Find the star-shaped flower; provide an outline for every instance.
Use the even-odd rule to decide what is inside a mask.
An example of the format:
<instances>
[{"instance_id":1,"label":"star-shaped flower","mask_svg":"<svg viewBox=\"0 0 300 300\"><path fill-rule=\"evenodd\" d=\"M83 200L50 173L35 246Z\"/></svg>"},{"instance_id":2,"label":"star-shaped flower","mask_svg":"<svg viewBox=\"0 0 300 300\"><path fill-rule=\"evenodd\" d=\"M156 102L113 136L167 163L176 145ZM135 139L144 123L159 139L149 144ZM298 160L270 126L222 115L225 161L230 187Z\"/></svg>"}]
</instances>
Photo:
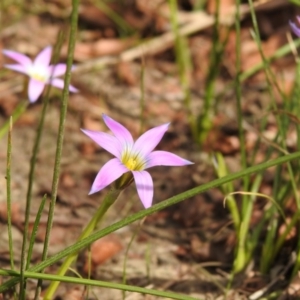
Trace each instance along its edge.
<instances>
[{"instance_id":1,"label":"star-shaped flower","mask_svg":"<svg viewBox=\"0 0 300 300\"><path fill-rule=\"evenodd\" d=\"M52 51L52 47L48 46L40 52L37 56L34 61L25 55L18 52L13 51L9 50L3 50L3 54L8 57L16 61L19 64L5 64L4 67L28 75L30 78L28 86L28 97L30 102L33 103L37 100L42 93L46 84L50 84L58 88L63 89L64 85L64 81L61 79L56 77L63 75L66 71L66 64L61 63L54 65L49 65L50 63ZM74 87L70 85L68 89L72 92L77 92L78 90Z\"/></svg>"},{"instance_id":2,"label":"star-shaped flower","mask_svg":"<svg viewBox=\"0 0 300 300\"><path fill-rule=\"evenodd\" d=\"M294 23L291 21L289 21L290 26L295 35L298 35L296 36L300 37L300 30L299 26L298 26ZM300 24L300 18L298 15L297 19Z\"/></svg>"},{"instance_id":3,"label":"star-shaped flower","mask_svg":"<svg viewBox=\"0 0 300 300\"><path fill-rule=\"evenodd\" d=\"M153 198L153 183L152 178L146 169L156 166L181 166L193 164L193 163L178 156L172 153L164 151L153 151L162 138L164 134L168 129L169 123L159 126L149 130L142 135L134 142L131 134L125 127L108 116L103 113L103 119L108 128L112 131L113 135L108 134L104 132L100 132L82 129L83 132L103 148L115 156L104 165L99 172L96 177L89 194L95 193L103 189L126 173L131 172L134 179L139 197L145 208L151 207Z\"/></svg>"}]
</instances>

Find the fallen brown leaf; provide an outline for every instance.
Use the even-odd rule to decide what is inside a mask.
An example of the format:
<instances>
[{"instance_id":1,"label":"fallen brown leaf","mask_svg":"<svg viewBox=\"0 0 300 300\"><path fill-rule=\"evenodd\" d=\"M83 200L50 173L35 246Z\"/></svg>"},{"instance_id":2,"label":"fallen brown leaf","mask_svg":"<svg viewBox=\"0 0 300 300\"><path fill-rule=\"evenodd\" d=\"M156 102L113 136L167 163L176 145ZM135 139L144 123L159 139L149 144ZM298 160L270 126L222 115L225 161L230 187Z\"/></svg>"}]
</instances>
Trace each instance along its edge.
<instances>
[{"instance_id":1,"label":"fallen brown leaf","mask_svg":"<svg viewBox=\"0 0 300 300\"><path fill-rule=\"evenodd\" d=\"M123 247L119 239L114 235L110 235L98 240L92 244L90 252L91 258L91 266L89 266L88 252L87 254L86 252L85 258L86 260L84 264L83 271L87 274L90 267L92 271L93 270L98 266L102 264L114 256L121 251Z\"/></svg>"}]
</instances>

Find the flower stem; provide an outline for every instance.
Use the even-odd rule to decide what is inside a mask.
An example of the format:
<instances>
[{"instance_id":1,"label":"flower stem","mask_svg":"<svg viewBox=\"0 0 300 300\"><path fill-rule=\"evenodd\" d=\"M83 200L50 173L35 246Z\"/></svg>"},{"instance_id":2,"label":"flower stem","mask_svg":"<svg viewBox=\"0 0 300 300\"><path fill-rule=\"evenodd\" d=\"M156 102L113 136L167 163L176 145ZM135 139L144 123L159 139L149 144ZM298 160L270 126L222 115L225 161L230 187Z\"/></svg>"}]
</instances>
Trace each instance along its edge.
<instances>
[{"instance_id":1,"label":"flower stem","mask_svg":"<svg viewBox=\"0 0 300 300\"><path fill-rule=\"evenodd\" d=\"M27 101L23 101L20 103L19 104L14 111L11 117L12 117L12 120L13 124L16 120L20 119L19 118L26 109L29 104L28 99ZM10 125L10 118L9 118L0 129L0 139L8 132Z\"/></svg>"},{"instance_id":2,"label":"flower stem","mask_svg":"<svg viewBox=\"0 0 300 300\"><path fill-rule=\"evenodd\" d=\"M65 75L61 106L58 134L56 147L55 162L53 173L53 176L51 192L51 198L49 207L48 218L45 237L44 246L42 256L42 262L47 258L51 231L53 222L54 210L55 207L58 188L60 172L61 159L62 153L64 136L65 126L65 122L67 113L69 93L69 87L71 79L71 73L73 61L74 52L76 41L76 37L78 18L78 14L79 0L72 0L72 7L70 31L68 48L67 67ZM36 291L35 298L38 299L42 284L41 280L39 280Z\"/></svg>"},{"instance_id":3,"label":"flower stem","mask_svg":"<svg viewBox=\"0 0 300 300\"><path fill-rule=\"evenodd\" d=\"M102 219L105 214L111 205L116 201L118 197L121 192L122 191L114 188L111 189L106 196L98 209L88 224L79 237L78 240L79 241L89 236L94 230ZM62 276L66 273L72 263L77 257L79 251L76 251L69 254L61 266L56 275ZM44 299L53 299L54 294L60 282L58 281L53 281L50 285L44 296Z\"/></svg>"}]
</instances>

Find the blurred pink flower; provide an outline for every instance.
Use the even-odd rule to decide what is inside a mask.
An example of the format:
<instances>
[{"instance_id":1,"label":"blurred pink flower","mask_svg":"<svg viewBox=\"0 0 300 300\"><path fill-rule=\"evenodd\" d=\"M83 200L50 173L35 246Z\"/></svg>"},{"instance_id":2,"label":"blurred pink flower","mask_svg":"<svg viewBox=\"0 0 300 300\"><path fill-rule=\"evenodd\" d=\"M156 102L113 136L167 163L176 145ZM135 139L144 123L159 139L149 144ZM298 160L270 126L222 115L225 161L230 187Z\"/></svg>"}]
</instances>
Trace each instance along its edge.
<instances>
[{"instance_id":1,"label":"blurred pink flower","mask_svg":"<svg viewBox=\"0 0 300 300\"><path fill-rule=\"evenodd\" d=\"M299 26L298 26L294 23L291 21L289 21L290 26L295 35L298 35L296 36L300 37L300 30ZM297 19L300 24L300 18L298 15Z\"/></svg>"},{"instance_id":2,"label":"blurred pink flower","mask_svg":"<svg viewBox=\"0 0 300 300\"><path fill-rule=\"evenodd\" d=\"M193 164L193 163L178 156L172 153L164 151L152 151L161 140L164 134L168 130L169 123L156 127L147 131L134 142L130 132L122 125L103 113L103 119L108 128L112 131L113 135L108 134L104 132L99 132L87 130L81 130L103 148L116 157L107 162L100 170L96 177L89 194L95 193L106 187L127 172L132 172L139 197L145 208L149 208L152 204L153 196L153 183L152 178L146 169L156 166L181 166Z\"/></svg>"},{"instance_id":3,"label":"blurred pink flower","mask_svg":"<svg viewBox=\"0 0 300 300\"><path fill-rule=\"evenodd\" d=\"M9 50L3 50L3 54L12 59L16 61L19 64L5 64L4 67L28 75L30 78L28 86L28 94L29 100L32 104L37 100L42 93L46 84L50 84L58 88L63 89L64 85L64 81L61 79L56 77L63 75L66 71L66 64L61 63L54 65L49 65L51 58L52 51L52 47L48 46L40 52L37 56L33 62L31 59L25 55L18 52L13 51ZM70 85L68 89L72 92L77 92L78 90L74 87Z\"/></svg>"}]
</instances>

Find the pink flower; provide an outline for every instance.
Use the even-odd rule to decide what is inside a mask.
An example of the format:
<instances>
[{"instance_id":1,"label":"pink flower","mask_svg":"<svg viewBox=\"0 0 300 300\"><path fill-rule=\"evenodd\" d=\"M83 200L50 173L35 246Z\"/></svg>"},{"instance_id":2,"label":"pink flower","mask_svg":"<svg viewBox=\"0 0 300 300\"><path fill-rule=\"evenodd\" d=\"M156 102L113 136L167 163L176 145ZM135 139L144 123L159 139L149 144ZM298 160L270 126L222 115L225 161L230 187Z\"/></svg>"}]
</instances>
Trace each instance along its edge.
<instances>
[{"instance_id":1,"label":"pink flower","mask_svg":"<svg viewBox=\"0 0 300 300\"><path fill-rule=\"evenodd\" d=\"M7 50L3 50L3 54L14 60L19 64L7 64L3 66L7 68L28 75L30 78L28 86L28 94L29 100L32 104L37 100L42 93L46 84L50 84L58 88L63 89L64 85L64 81L61 79L56 77L63 75L66 71L66 64L49 65L51 58L52 51L52 47L48 46L38 54L34 61L31 61L31 59L25 55L14 51ZM74 87L70 85L68 89L72 92L77 92L78 90Z\"/></svg>"},{"instance_id":2,"label":"pink flower","mask_svg":"<svg viewBox=\"0 0 300 300\"><path fill-rule=\"evenodd\" d=\"M103 119L108 128L112 131L113 135L108 134L104 132L99 132L87 130L81 130L103 148L116 157L107 162L101 169L97 175L91 189L90 194L96 193L106 187L127 172L132 172L139 197L145 208L149 208L152 204L153 196L153 183L152 178L146 169L156 166L181 166L193 164L193 163L178 156L172 153L164 151L153 151L162 138L164 134L168 129L169 123L156 127L147 131L134 142L130 132L122 125L103 113Z\"/></svg>"},{"instance_id":3,"label":"pink flower","mask_svg":"<svg viewBox=\"0 0 300 300\"><path fill-rule=\"evenodd\" d=\"M294 23L291 21L289 21L290 26L295 35L298 35L296 36L300 37L300 30L299 26L298 26ZM298 15L297 19L300 24L300 18Z\"/></svg>"}]
</instances>

